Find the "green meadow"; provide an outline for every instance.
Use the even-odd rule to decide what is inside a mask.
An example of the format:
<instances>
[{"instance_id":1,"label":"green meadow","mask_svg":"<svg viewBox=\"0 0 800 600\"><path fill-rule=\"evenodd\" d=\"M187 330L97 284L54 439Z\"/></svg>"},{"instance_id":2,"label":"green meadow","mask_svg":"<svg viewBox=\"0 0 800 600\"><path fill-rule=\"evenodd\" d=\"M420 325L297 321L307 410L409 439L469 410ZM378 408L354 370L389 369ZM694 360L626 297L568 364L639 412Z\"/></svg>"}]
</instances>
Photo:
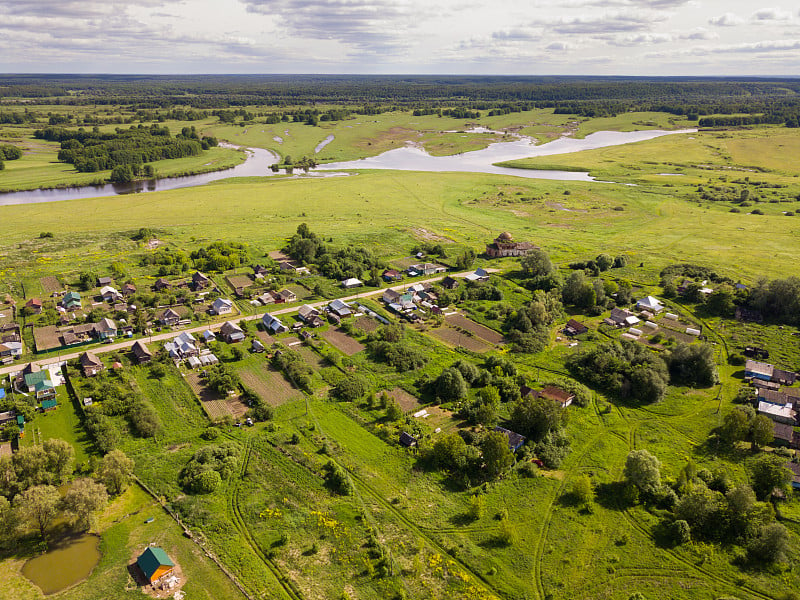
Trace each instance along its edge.
<instances>
[{"instance_id":1,"label":"green meadow","mask_svg":"<svg viewBox=\"0 0 800 600\"><path fill-rule=\"evenodd\" d=\"M762 344L780 364L799 366L795 327L747 324L706 316L692 305L670 302L669 309L705 327L720 373L720 385L699 389L671 386L663 401L640 407L594 390L588 407L568 407L570 451L558 469L528 469L516 463L498 480L464 487L446 474L425 468L396 438L401 427L419 427L425 435L471 428L443 407L427 422L407 416L395 423L373 401L337 402L328 397L329 388L352 371L364 375L374 393L396 389L413 390L419 377L434 376L460 358L481 364L485 357L443 344L430 326L409 328L405 342L427 360L422 368L402 373L362 351L349 357L322 338L301 353L312 372L312 394L297 393L275 407L273 419L250 428L221 425L215 442L200 436L211 424L181 370L169 364L162 375L125 362L122 381L151 402L165 428L152 440L125 435L120 447L136 461L136 472L236 576L252 598L317 599L451 598L455 599L626 600L637 592L648 600L785 600L800 586L800 572L793 566L800 555L800 501L792 496L779 507L791 535L789 564L761 569L740 567L742 548L696 541L676 547L661 543L659 510L620 506L612 493L630 450L647 449L662 461L662 479L671 484L690 459L700 468L721 469L736 483L745 482L749 448L718 454L707 441L729 411L741 381L741 368L728 365L728 353L746 344ZM178 190L94 199L0 207L0 248L0 293L41 293L40 277L55 275L74 283L82 270L102 271L118 261L140 285L154 278L141 261L148 251L132 237L141 228L150 228L166 248L190 251L215 241L245 242L254 263L285 244L301 222L334 245L364 246L388 262L404 259L416 243L436 241L454 252L468 247L480 253L502 230L543 247L565 276L570 262L604 254L627 256L627 266L605 273L608 278L630 280L638 296L661 293L658 274L668 264L691 261L745 284L795 273L800 255L800 227L786 213L800 210L800 169L792 161L800 147L800 133L782 127L675 135L623 146L514 162L517 168L586 170L603 182L564 182L482 174L361 171L330 178L242 178ZM459 134L466 122L437 116L413 117L407 112L353 118L312 128L300 123L221 125L208 120L197 127L232 143L267 148L292 159L314 155L314 147L331 134L335 139L316 155L319 161L351 160L415 142L434 154L457 153L503 139L500 134ZM101 521L103 559L88 581L63 595L70 598L136 597L124 569L139 545L155 540L171 550L187 571L186 598L239 598L239 592L151 497L135 487L111 505ZM513 128L543 141L570 132L581 137L603 129L686 128L690 122L663 113L628 113L609 119L582 119L540 110L479 119L490 129ZM238 443L237 469L213 492L196 496L179 487L178 475L199 448L224 441ZM537 354L516 354L505 346L489 351L514 361L521 379L531 385L565 373L565 359L575 351L560 336L566 317L552 327L549 347ZM47 158L56 151L43 143L0 173L0 187L23 187L36 180L58 182L71 175ZM74 405L29 423L41 438L61 437L75 444L82 462L96 452L84 437ZM497 281L505 303L518 309L532 294L518 283L518 259L475 262L507 272ZM263 387L273 380L266 355L245 352L238 358L225 350L224 362ZM0 597L38 598L42 595L19 575L20 556L0 562L8 583ZM463 313L496 330L502 324L488 300L473 300L462 304ZM322 480L323 465L331 461L343 470L353 489L350 495L333 494ZM581 474L591 477L596 497L589 510L572 502L570 488ZM579 342L579 351L618 334L601 328L602 316L575 315L597 332ZM475 519L468 515L473 495L484 498L484 509ZM235 161L241 154L219 149L203 156ZM732 199L744 189L751 195L747 210ZM501 541L503 523L511 523L511 540ZM288 345L297 341L287 333L278 339ZM366 333L354 331L351 335L366 344Z\"/></svg>"}]
</instances>

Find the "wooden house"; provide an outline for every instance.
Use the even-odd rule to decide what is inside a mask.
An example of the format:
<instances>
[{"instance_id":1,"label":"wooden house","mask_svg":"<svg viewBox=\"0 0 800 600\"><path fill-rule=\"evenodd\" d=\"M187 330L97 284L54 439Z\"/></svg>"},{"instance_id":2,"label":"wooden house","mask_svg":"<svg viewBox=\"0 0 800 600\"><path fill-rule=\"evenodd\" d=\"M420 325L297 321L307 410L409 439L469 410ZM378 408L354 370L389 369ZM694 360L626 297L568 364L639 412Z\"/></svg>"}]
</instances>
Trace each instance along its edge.
<instances>
[{"instance_id":1,"label":"wooden house","mask_svg":"<svg viewBox=\"0 0 800 600\"><path fill-rule=\"evenodd\" d=\"M494 429L494 431L502 433L506 436L508 440L509 448L512 452L516 452L525 443L526 439L525 437L517 433L497 425Z\"/></svg>"},{"instance_id":2,"label":"wooden house","mask_svg":"<svg viewBox=\"0 0 800 600\"><path fill-rule=\"evenodd\" d=\"M153 584L163 577L173 573L175 565L162 548L155 546L149 546L137 559L137 565L141 571L148 583Z\"/></svg>"},{"instance_id":3,"label":"wooden house","mask_svg":"<svg viewBox=\"0 0 800 600\"><path fill-rule=\"evenodd\" d=\"M235 323L231 321L227 321L220 327L220 333L225 341L228 343L235 343L243 341L246 337L244 331Z\"/></svg>"},{"instance_id":4,"label":"wooden house","mask_svg":"<svg viewBox=\"0 0 800 600\"><path fill-rule=\"evenodd\" d=\"M589 331L588 327L579 322L574 319L570 319L567 323L564 329L564 333L569 336L574 336L584 334Z\"/></svg>"},{"instance_id":5,"label":"wooden house","mask_svg":"<svg viewBox=\"0 0 800 600\"><path fill-rule=\"evenodd\" d=\"M201 290L211 286L211 279L203 273L196 271L192 276L192 286L195 291Z\"/></svg>"},{"instance_id":6,"label":"wooden house","mask_svg":"<svg viewBox=\"0 0 800 600\"><path fill-rule=\"evenodd\" d=\"M456 289L459 285L459 281L450 276L446 276L441 282L441 286L445 289L450 290Z\"/></svg>"},{"instance_id":7,"label":"wooden house","mask_svg":"<svg viewBox=\"0 0 800 600\"><path fill-rule=\"evenodd\" d=\"M136 341L132 347L132 352L138 364L146 363L151 361L153 357L152 353L142 341Z\"/></svg>"},{"instance_id":8,"label":"wooden house","mask_svg":"<svg viewBox=\"0 0 800 600\"><path fill-rule=\"evenodd\" d=\"M79 356L79 361L85 377L92 377L96 375L105 368L103 363L96 355L91 352L85 352Z\"/></svg>"}]
</instances>

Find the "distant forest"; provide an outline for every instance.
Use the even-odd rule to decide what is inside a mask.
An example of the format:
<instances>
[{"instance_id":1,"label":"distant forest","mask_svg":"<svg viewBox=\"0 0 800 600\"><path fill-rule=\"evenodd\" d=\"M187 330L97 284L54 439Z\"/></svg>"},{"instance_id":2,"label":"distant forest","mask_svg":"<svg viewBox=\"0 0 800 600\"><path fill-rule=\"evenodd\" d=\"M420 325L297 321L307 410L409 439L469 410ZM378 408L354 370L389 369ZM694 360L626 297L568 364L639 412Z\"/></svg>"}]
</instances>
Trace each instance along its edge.
<instances>
[{"instance_id":1,"label":"distant forest","mask_svg":"<svg viewBox=\"0 0 800 600\"><path fill-rule=\"evenodd\" d=\"M714 127L772 123L800 126L800 79L760 78L719 79L715 78L564 77L289 75L214 75L163 76L141 75L0 75L0 103L19 106L31 99L69 105L125 105L136 111L168 110L215 111L238 107L259 106L266 108L313 107L318 104L347 106L352 114L373 114L396 109L413 110L421 114L442 113L467 118L541 108L553 108L556 112L587 117L610 116L629 111L658 111L687 116L702 126ZM343 115L337 114L327 117L334 121Z\"/></svg>"}]
</instances>

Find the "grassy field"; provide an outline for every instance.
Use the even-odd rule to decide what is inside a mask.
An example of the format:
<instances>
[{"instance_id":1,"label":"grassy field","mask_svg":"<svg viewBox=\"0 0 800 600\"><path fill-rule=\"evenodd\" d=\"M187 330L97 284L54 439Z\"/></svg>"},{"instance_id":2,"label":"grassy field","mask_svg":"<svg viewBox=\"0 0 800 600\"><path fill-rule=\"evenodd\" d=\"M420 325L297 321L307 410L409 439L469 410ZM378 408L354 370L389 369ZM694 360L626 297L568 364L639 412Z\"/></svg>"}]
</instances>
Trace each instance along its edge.
<instances>
[{"instance_id":1,"label":"grassy field","mask_svg":"<svg viewBox=\"0 0 800 600\"><path fill-rule=\"evenodd\" d=\"M418 380L435 376L458 359L481 363L481 355L456 351L427 333L408 328L405 342L426 358L423 367L403 373L361 351L365 336L323 333L325 361L306 347L301 352L314 370L314 395L306 397L268 367L265 354L225 359L257 394L275 407L273 421L250 428L222 428L216 443L199 437L210 421L180 371L168 365L164 377L154 377L148 367L125 368L124 383L151 402L165 427L156 439L124 438L121 447L136 460L136 473L177 510L256 597L283 598L505 598L624 600L637 591L651 600L735 597L744 600L782 599L800 585L800 573L790 567L775 572L739 568L741 548L696 542L672 549L656 543L660 513L637 507L621 509L608 489L619 480L628 451L645 448L662 460L664 481L673 481L690 457L699 468L722 469L736 482L745 481L746 451L718 455L706 444L710 432L721 423L741 382L737 368L728 365L722 340L731 351L756 342L768 348L776 363L794 366L800 359L795 328L744 324L708 317L691 305L672 304L684 323L702 322L715 347L722 385L704 389L670 387L664 401L637 407L596 392L589 406L568 408L570 451L559 469L525 472L516 464L499 480L473 487L423 467L396 439L402 429L418 430L425 440L467 426L451 413L457 406L428 407L432 418L389 422L384 408L372 402L334 402L324 397L327 386L352 370L362 374L375 392L402 393L402 408L412 413L429 401L424 392L411 395ZM121 260L142 281L153 279L140 264L146 250L130 236L141 227L153 228L165 247L190 251L215 240L248 242L253 261L282 246L301 222L336 245L364 245L388 260L402 260L415 243L434 236L479 251L503 230L542 246L559 266L605 253L628 256L628 266L605 274L634 282L637 295L658 294L658 271L671 262L699 262L744 283L795 273L800 248L795 220L782 214L798 208L794 151L800 148L800 134L782 128L729 132L702 132L547 159L547 163L581 168L621 184L542 181L489 175L373 172L323 180L246 179L146 195L0 208L0 217L15 226L0 230L0 291L42 290L41 277L68 275ZM208 131L241 143L269 146L282 136L281 151L299 158L332 132L336 139L321 151L319 159L342 160L394 146L419 133L420 142L445 152L491 140L435 132L465 127L463 121L392 114L352 120L315 128L295 123L224 128L206 124ZM103 518L104 558L90 581L76 589L76 598L124 597L125 573L119 569L145 541L159 541L192 569L186 597L237 597L225 579L149 498L132 491ZM519 127L545 137L571 129L581 136L601 129L686 126L663 115L629 114L610 119L575 122L573 117L537 111L479 120L492 128ZM213 493L195 497L178 486L178 475L199 447L234 440L241 448L236 471ZM552 327L550 347L538 354L514 354L506 348L487 350L512 359L528 385L563 375L565 358L575 351L559 335L567 316ZM751 188L763 215L730 212L731 202L698 201L697 189L727 186ZM63 437L89 452L74 413L62 408L31 423L43 436ZM460 306L475 334L492 336L471 321L498 330L502 322L489 301L469 301ZM590 511L572 505L568 491L581 474L590 475L598 495ZM331 459L344 470L355 492L339 497L324 485L322 466ZM38 597L18 575L18 560L0 562L13 598ZM509 276L498 284L506 304L515 309L530 300L530 292ZM465 517L473 494L485 497L485 510L476 520ZM514 543L497 542L502 514L513 524ZM785 521L792 533L790 561L800 555L796 521ZM618 333L602 331L579 341L580 350ZM518 260L479 261L475 264L517 270ZM781 508L784 515L800 515L800 501L792 496ZM602 316L575 315L597 333ZM40 231L54 231L54 238L38 239Z\"/></svg>"}]
</instances>

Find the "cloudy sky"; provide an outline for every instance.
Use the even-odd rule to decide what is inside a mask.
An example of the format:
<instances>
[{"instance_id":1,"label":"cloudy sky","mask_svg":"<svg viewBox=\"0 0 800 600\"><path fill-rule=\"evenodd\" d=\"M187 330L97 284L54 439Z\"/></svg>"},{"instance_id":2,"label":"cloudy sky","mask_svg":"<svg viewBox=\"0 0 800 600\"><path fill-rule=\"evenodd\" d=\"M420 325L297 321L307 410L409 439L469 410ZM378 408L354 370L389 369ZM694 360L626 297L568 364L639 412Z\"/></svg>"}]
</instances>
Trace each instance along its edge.
<instances>
[{"instance_id":1,"label":"cloudy sky","mask_svg":"<svg viewBox=\"0 0 800 600\"><path fill-rule=\"evenodd\" d=\"M747 0L202 0L0 0L0 72L117 73L369 73L674 75L800 75L800 14L797 3L763 4Z\"/></svg>"}]
</instances>

